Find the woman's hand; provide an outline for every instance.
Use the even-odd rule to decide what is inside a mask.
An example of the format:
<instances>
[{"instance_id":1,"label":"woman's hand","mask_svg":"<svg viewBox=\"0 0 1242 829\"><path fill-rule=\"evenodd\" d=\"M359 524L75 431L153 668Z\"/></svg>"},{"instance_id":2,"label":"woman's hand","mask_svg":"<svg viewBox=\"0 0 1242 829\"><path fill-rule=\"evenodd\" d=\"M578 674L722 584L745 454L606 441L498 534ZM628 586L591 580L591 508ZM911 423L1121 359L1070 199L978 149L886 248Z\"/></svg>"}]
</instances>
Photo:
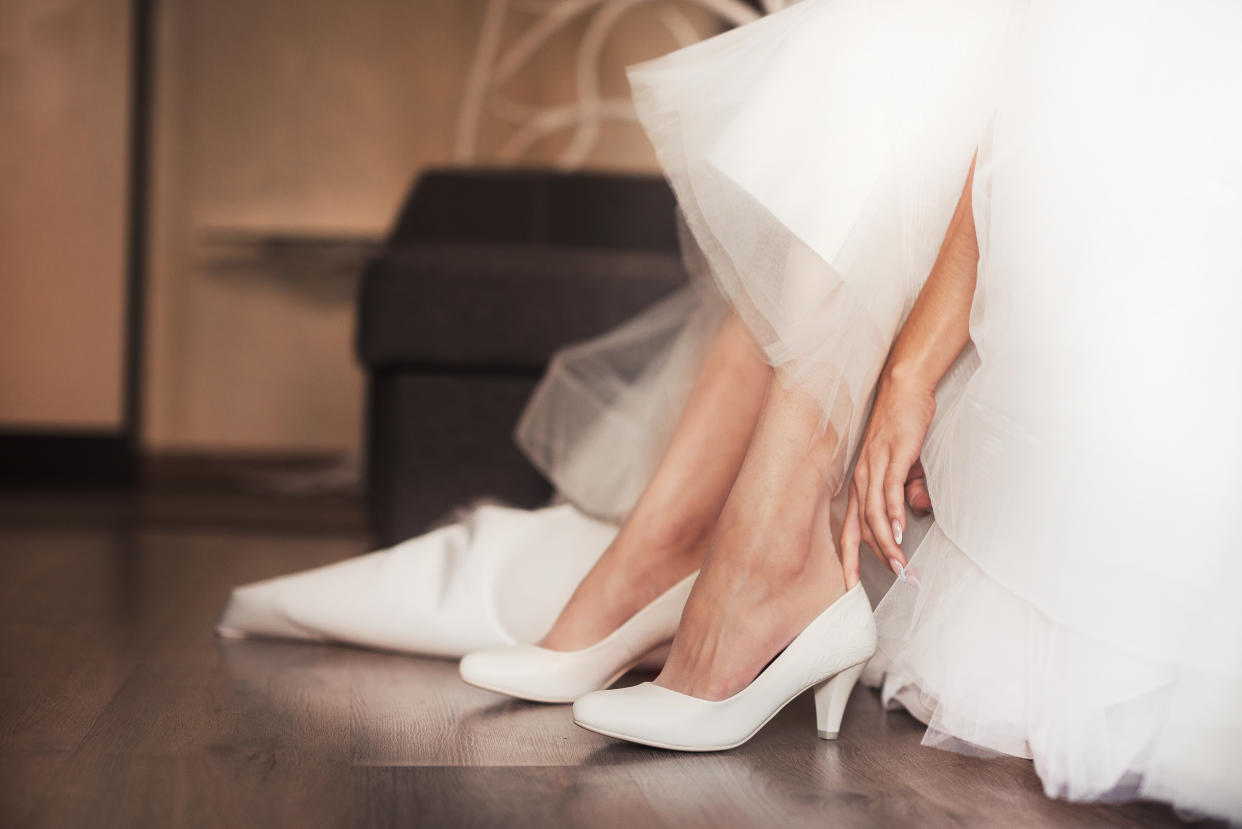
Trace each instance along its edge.
<instances>
[{"instance_id":1,"label":"woman's hand","mask_svg":"<svg viewBox=\"0 0 1242 829\"><path fill-rule=\"evenodd\" d=\"M919 457L935 408L934 389L969 340L969 317L974 295L979 254L973 217L972 190L975 165L973 159L966 181L934 265L892 347L877 387L876 400L863 438L853 478L840 547L846 583L849 588L859 581L859 545L863 540L902 578L907 561L899 545L905 526L904 494L908 486L912 507L931 509Z\"/></svg>"},{"instance_id":2,"label":"woman's hand","mask_svg":"<svg viewBox=\"0 0 1242 829\"><path fill-rule=\"evenodd\" d=\"M925 486L918 485L923 476L919 455L935 410L934 389L921 382L900 380L887 371L879 385L875 402L861 445L850 489L848 506L841 538L842 561L848 586L856 583L859 576L859 543L864 541L899 576L907 563L899 544L905 528L905 500L909 486L912 506L918 509L931 509Z\"/></svg>"}]
</instances>

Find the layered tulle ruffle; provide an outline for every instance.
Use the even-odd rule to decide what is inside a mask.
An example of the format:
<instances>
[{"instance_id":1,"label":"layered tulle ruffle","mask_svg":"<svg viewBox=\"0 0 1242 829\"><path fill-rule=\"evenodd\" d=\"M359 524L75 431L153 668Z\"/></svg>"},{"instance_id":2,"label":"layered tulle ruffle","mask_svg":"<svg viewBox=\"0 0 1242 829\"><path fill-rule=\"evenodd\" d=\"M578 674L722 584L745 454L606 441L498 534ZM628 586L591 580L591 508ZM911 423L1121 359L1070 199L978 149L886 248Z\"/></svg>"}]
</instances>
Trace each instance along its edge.
<instances>
[{"instance_id":1,"label":"layered tulle ruffle","mask_svg":"<svg viewBox=\"0 0 1242 829\"><path fill-rule=\"evenodd\" d=\"M1242 5L1235 2L972 2L968 0L809 0L631 71L635 102L718 292L740 313L784 381L806 389L853 455L878 371L930 268L975 154L973 204L982 257L971 327L973 344L938 390L938 411L924 451L936 521L917 548L907 540L914 578L891 587L863 571L878 605L881 648L867 676L928 725L926 744L1030 756L1049 794L1077 799L1146 796L1241 821L1242 704L1242 607L1233 596L1233 529L1242 499L1233 478L1242 456L1242 152ZM641 424L669 423L678 407L651 389L685 389L720 310L706 292L709 314L691 293L597 346L583 345L561 369L589 390L603 377L644 378L621 383L630 402L608 393L569 429L551 414L562 397L550 380L524 420L523 442L569 498L600 514L622 515L639 491L661 444ZM608 370L617 347L647 373Z\"/></svg>"}]
</instances>

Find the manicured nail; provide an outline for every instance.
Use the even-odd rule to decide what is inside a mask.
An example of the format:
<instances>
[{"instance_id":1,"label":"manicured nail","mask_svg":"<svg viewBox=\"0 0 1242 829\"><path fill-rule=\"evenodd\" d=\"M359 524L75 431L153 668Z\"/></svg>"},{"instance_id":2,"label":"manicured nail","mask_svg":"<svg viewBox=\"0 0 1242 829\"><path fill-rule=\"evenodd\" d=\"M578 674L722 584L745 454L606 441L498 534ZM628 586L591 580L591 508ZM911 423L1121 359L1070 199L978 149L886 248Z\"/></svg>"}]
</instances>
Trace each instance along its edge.
<instances>
[{"instance_id":1,"label":"manicured nail","mask_svg":"<svg viewBox=\"0 0 1242 829\"><path fill-rule=\"evenodd\" d=\"M901 564L897 559L890 559L890 566L897 577L899 581L905 582L906 580L905 570Z\"/></svg>"},{"instance_id":2,"label":"manicured nail","mask_svg":"<svg viewBox=\"0 0 1242 829\"><path fill-rule=\"evenodd\" d=\"M901 544L903 535L902 528L899 522L895 518L892 522L893 535L897 544Z\"/></svg>"}]
</instances>

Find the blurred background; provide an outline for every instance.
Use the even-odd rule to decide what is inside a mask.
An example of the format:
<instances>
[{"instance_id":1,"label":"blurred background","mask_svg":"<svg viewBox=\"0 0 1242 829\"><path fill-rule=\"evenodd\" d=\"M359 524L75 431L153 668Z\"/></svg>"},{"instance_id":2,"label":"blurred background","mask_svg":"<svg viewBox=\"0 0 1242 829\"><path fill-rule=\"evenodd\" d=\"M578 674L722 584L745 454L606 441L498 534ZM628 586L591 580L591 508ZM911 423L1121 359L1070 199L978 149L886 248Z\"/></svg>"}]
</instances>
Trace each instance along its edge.
<instances>
[{"instance_id":1,"label":"blurred background","mask_svg":"<svg viewBox=\"0 0 1242 829\"><path fill-rule=\"evenodd\" d=\"M677 273L634 278L633 254L675 256L672 202L641 129L634 123L623 69L759 15L760 7L735 0L6 0L0 4L0 475L9 484L136 484L214 475L278 493L390 491L402 475L415 475L419 446L397 448L402 432L448 430L452 424L486 434L481 450L506 445L513 420L553 347L608 328L676 287ZM384 538L412 529L469 491L505 490L515 466L466 477L401 527L380 532ZM442 381L467 374L474 385L517 376L509 391L395 390L384 385L395 373ZM530 281L560 273L558 316L513 306ZM539 328L542 345L507 358L514 333L487 316L488 296L502 296L521 333ZM432 395L490 402L496 416L462 423L452 406L427 411ZM508 484L507 497L537 501L540 487L532 483ZM408 457L406 470L374 470L367 457ZM563 255L590 254L571 279ZM375 447L376 421L387 419L386 444ZM459 350L445 320L462 322ZM613 260L631 256L620 277Z\"/></svg>"}]
</instances>

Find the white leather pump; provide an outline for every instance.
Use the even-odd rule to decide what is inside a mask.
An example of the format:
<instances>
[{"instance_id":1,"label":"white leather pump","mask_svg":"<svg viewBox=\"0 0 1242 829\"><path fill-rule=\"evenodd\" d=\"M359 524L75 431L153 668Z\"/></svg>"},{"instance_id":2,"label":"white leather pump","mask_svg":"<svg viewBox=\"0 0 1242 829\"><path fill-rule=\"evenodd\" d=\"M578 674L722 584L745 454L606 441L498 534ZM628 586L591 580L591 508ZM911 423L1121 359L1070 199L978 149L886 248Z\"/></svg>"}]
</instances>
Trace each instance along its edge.
<instances>
[{"instance_id":1,"label":"white leather pump","mask_svg":"<svg viewBox=\"0 0 1242 829\"><path fill-rule=\"evenodd\" d=\"M876 646L876 630L870 603L860 584L854 586L819 615L744 689L725 700L711 701L682 694L648 682L630 687L587 694L573 704L575 723L600 734L660 748L684 751L712 751L730 749L747 741L780 710L802 692L814 686L819 737L835 740L850 692Z\"/></svg>"},{"instance_id":2,"label":"white leather pump","mask_svg":"<svg viewBox=\"0 0 1242 829\"><path fill-rule=\"evenodd\" d=\"M642 661L647 654L670 643L676 631L684 606L697 575L696 571L656 598L601 641L584 649L573 651L557 651L527 644L481 650L467 654L460 662L460 675L467 683L492 691L531 701L551 703L570 703L582 695L607 687Z\"/></svg>"}]
</instances>

